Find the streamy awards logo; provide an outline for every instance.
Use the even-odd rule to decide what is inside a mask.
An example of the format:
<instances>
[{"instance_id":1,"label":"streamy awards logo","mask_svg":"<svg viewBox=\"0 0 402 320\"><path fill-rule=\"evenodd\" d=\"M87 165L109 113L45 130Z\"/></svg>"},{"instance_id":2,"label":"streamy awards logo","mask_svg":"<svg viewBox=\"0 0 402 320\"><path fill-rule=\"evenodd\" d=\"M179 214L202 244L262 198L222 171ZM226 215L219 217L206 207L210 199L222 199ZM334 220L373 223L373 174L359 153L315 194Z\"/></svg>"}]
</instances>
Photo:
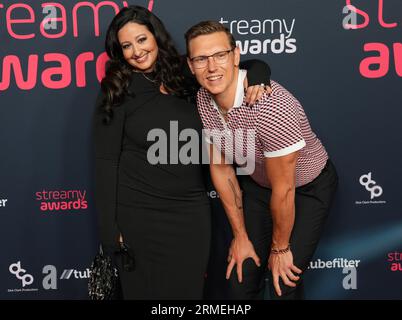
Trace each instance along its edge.
<instances>
[{"instance_id":1,"label":"streamy awards logo","mask_svg":"<svg viewBox=\"0 0 402 320\"><path fill-rule=\"evenodd\" d=\"M291 19L277 18L271 19L253 19L247 20L243 19L235 20L227 20L223 17L220 17L219 22L229 29L236 39L236 43L240 50L241 54L265 54L269 53L278 54L292 54L297 51L296 40L293 34L295 30L296 20L295 18Z\"/></svg>"},{"instance_id":2,"label":"streamy awards logo","mask_svg":"<svg viewBox=\"0 0 402 320\"><path fill-rule=\"evenodd\" d=\"M93 51L93 43L90 39L95 40L100 37L105 37L101 32L101 26L109 23L113 16L118 14L121 9L130 5L127 1L113 0L115 1L76 1L72 6L57 2L42 3L42 1L25 1L9 3L5 2L0 3L0 10L4 15L4 19L0 19L1 40L13 43L9 46L5 46L0 59L0 92L8 90L10 86L14 85L21 90L31 90L39 86L52 90L56 90L74 86L79 88L87 86L88 81L101 81L105 74L105 68L108 58L105 52L97 53ZM69 38L70 46L61 46L59 52L44 52L38 55L35 48L32 52L14 55L15 44L23 43L37 38L46 47L56 48L54 42L61 43L60 39ZM80 37L88 38L87 45L83 52L71 52L70 47ZM154 1L150 0L147 7L152 12L154 5ZM91 75L87 72L91 66L94 71L95 75ZM84 22L93 21L88 29ZM104 10L108 15L101 14ZM54 64L61 65L56 68ZM18 28L14 26L18 23Z\"/></svg>"},{"instance_id":3,"label":"streamy awards logo","mask_svg":"<svg viewBox=\"0 0 402 320\"><path fill-rule=\"evenodd\" d=\"M40 210L44 212L56 212L71 211L86 210L88 207L88 202L86 199L86 190L43 190L35 193L35 198L39 203Z\"/></svg>"},{"instance_id":4,"label":"streamy awards logo","mask_svg":"<svg viewBox=\"0 0 402 320\"><path fill-rule=\"evenodd\" d=\"M400 33L395 32L395 29L401 28L402 24L395 18L391 19L390 16L395 16L395 12L390 12L389 0L378 0L378 9L376 13L369 10L370 2L377 2L376 0L368 1L359 1L345 0L345 5L343 9L344 17L342 23L343 28L351 32L360 32L368 27L381 29L381 33L389 32L395 34L395 43L385 43L379 42L377 37L368 42L365 36L362 39L362 49L364 58L360 61L359 70L360 74L365 78L374 79L383 78L390 74L402 77L402 43L400 40ZM401 15L401 11L397 14ZM394 65L394 70L391 69ZM378 31L376 34L380 34Z\"/></svg>"},{"instance_id":5,"label":"streamy awards logo","mask_svg":"<svg viewBox=\"0 0 402 320\"><path fill-rule=\"evenodd\" d=\"M389 267L390 271L395 272L402 272L402 252L395 251L387 254L387 260L389 264Z\"/></svg>"}]
</instances>

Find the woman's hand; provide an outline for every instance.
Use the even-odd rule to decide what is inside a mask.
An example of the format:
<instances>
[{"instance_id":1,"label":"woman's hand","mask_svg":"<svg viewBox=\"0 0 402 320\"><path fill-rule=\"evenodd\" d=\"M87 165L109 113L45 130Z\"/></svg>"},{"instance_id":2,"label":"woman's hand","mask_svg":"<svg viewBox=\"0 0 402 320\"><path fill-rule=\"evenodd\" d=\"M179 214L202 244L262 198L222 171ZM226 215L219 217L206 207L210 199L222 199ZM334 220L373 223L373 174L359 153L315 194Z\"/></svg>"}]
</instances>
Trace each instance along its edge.
<instances>
[{"instance_id":1,"label":"woman's hand","mask_svg":"<svg viewBox=\"0 0 402 320\"><path fill-rule=\"evenodd\" d=\"M260 264L260 260L255 251L253 245L250 240L246 237L235 237L232 241L229 251L228 260L228 265L226 275L226 279L229 279L233 268L237 264L237 272L238 280L241 284L242 280L242 263L248 258L252 258L258 267Z\"/></svg>"},{"instance_id":2,"label":"woman's hand","mask_svg":"<svg viewBox=\"0 0 402 320\"><path fill-rule=\"evenodd\" d=\"M269 259L268 264L268 268L271 270L273 278L273 284L276 292L278 296L281 296L282 294L279 284L279 277L281 277L284 284L290 287L294 287L297 285L292 281L297 281L301 278L294 273L300 274L303 272L293 264L293 256L290 250L288 252L284 253L277 254L271 253Z\"/></svg>"},{"instance_id":3,"label":"woman's hand","mask_svg":"<svg viewBox=\"0 0 402 320\"><path fill-rule=\"evenodd\" d=\"M269 85L259 84L261 85L256 85L247 87L246 92L246 100L245 100L248 105L254 105L262 96L265 92L269 95L271 94L272 90Z\"/></svg>"}]
</instances>

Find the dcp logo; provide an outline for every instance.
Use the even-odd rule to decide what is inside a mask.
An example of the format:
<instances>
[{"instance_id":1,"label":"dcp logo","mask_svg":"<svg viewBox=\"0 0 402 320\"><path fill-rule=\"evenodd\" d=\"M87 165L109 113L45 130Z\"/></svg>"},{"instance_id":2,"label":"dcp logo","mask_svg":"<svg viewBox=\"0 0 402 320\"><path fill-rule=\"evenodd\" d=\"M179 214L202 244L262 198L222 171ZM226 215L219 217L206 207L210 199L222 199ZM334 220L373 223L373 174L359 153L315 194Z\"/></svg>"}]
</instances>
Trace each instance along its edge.
<instances>
[{"instance_id":1,"label":"dcp logo","mask_svg":"<svg viewBox=\"0 0 402 320\"><path fill-rule=\"evenodd\" d=\"M371 199L381 196L383 192L383 190L380 186L376 185L376 183L371 177L372 173L370 171L369 173L361 176L359 180L360 184L364 186L365 186L366 190L370 192L371 196Z\"/></svg>"},{"instance_id":2,"label":"dcp logo","mask_svg":"<svg viewBox=\"0 0 402 320\"><path fill-rule=\"evenodd\" d=\"M22 275L27 272L26 271L26 270L21 268L21 262L19 261L16 263L14 263L9 266L9 269L10 273L14 274L17 278L18 279L22 281L22 286L24 287L28 285L32 284L34 279L32 275L28 274Z\"/></svg>"}]
</instances>

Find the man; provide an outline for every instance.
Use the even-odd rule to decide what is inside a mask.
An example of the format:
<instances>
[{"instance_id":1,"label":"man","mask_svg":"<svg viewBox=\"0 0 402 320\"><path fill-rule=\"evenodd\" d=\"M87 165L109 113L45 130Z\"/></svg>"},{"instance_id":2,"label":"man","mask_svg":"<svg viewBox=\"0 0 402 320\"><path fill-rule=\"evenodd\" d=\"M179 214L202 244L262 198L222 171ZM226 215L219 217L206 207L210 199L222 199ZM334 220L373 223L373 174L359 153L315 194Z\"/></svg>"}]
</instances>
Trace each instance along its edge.
<instances>
[{"instance_id":1,"label":"man","mask_svg":"<svg viewBox=\"0 0 402 320\"><path fill-rule=\"evenodd\" d=\"M275 81L271 81L272 94L264 94L256 104L249 106L244 102L244 86L247 82L246 71L239 69L240 53L230 32L218 22L204 21L190 28L186 33L188 65L202 87L198 93L197 104L209 145L211 178L221 200L232 229L233 237L229 250L226 277L229 281L229 299L263 299L264 277L267 265L271 272L270 290L272 299L303 299L302 272L306 270L316 248L337 186L337 175L324 147L311 129L302 106L289 92ZM246 175L236 176L231 160L235 158L234 165L250 167L251 161L253 170ZM236 274L231 272L236 265Z\"/></svg>"}]
</instances>

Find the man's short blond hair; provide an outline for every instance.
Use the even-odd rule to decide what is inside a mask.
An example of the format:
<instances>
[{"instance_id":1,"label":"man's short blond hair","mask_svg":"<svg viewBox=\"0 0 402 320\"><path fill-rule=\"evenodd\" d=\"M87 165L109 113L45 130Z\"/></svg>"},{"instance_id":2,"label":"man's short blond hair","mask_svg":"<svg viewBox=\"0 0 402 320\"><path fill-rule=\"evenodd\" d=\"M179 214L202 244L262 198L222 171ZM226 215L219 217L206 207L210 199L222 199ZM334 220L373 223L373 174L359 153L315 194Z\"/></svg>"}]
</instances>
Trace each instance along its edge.
<instances>
[{"instance_id":1,"label":"man's short blond hair","mask_svg":"<svg viewBox=\"0 0 402 320\"><path fill-rule=\"evenodd\" d=\"M187 51L187 56L189 56L189 44L191 40L199 36L203 35L207 35L218 32L223 32L227 35L230 45L232 49L236 47L236 43L233 36L227 28L220 23L216 21L209 20L207 21L202 21L193 26L189 28L185 34L186 45Z\"/></svg>"}]
</instances>

